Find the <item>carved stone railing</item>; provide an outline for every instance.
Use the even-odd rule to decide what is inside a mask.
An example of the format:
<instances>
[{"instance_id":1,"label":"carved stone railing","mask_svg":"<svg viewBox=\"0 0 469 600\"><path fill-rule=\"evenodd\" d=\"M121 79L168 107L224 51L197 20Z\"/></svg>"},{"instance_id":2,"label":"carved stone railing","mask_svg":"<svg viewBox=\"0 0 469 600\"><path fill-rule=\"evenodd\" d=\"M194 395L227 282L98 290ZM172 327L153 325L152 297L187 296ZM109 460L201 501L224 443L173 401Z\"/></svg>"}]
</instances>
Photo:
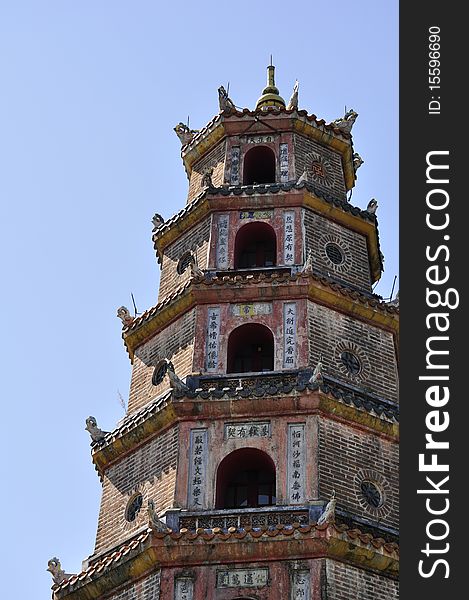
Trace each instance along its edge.
<instances>
[{"instance_id":1,"label":"carved stone railing","mask_svg":"<svg viewBox=\"0 0 469 600\"><path fill-rule=\"evenodd\" d=\"M297 272L298 267L284 266L277 265L279 266L263 267L256 267L239 269L221 270L214 270L206 271L206 275L214 277L215 276L220 278L225 277L233 278L240 275L243 278L250 276L257 278L261 275L268 277L282 275L286 274L291 275Z\"/></svg>"},{"instance_id":2,"label":"carved stone railing","mask_svg":"<svg viewBox=\"0 0 469 600\"><path fill-rule=\"evenodd\" d=\"M167 522L170 528L195 530L199 528L207 529L220 528L220 529L254 527L267 527L279 525L290 525L294 523L307 524L312 520L316 520L321 512L324 504L320 502L318 506L288 506L284 507L276 506L260 508L230 509L190 512L182 511L178 513L170 511L167 515Z\"/></svg>"},{"instance_id":3,"label":"carved stone railing","mask_svg":"<svg viewBox=\"0 0 469 600\"><path fill-rule=\"evenodd\" d=\"M291 506L274 506L259 508L206 510L207 511L190 511L178 509L170 509L166 512L165 521L168 527L175 531L186 529L193 531L200 529L211 530L215 528L227 530L231 527L242 529L249 527L255 528L274 527L278 525L292 525L296 523L303 525L317 522L325 508L327 501L316 500L307 505ZM375 537L381 537L387 541L396 542L400 536L397 529L384 525L378 521L374 521L337 507L335 514L336 523L345 524L351 528L357 528L366 533L370 533Z\"/></svg>"},{"instance_id":4,"label":"carved stone railing","mask_svg":"<svg viewBox=\"0 0 469 600\"><path fill-rule=\"evenodd\" d=\"M237 389L254 390L257 388L264 388L268 390L269 387L282 388L291 388L299 383L306 383L311 374L311 370L291 370L287 371L276 371L219 375L209 375L197 377L190 377L191 381L187 384L194 389L197 388L204 390L215 389L219 390L226 389Z\"/></svg>"}]
</instances>

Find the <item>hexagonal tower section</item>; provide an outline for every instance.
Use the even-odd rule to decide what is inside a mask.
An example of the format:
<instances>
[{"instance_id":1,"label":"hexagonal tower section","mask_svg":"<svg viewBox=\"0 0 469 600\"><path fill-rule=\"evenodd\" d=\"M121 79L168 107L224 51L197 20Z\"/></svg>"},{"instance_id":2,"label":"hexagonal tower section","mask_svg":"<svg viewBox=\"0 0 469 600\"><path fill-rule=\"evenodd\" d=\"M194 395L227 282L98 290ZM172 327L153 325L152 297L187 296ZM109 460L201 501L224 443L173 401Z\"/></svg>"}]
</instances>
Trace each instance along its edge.
<instances>
[{"instance_id":1,"label":"hexagonal tower section","mask_svg":"<svg viewBox=\"0 0 469 600\"><path fill-rule=\"evenodd\" d=\"M371 291L382 270L375 205L364 211L349 204L346 193L354 186L361 158L353 149L351 130L358 113L351 111L329 125L298 107L298 85L287 105L275 85L273 65L268 67L267 85L253 110L236 108L224 89L219 89L220 113L198 132L180 124L175 129L182 144L181 155L189 182L187 204L168 222L154 215L153 243L162 272L157 304L135 319L122 309L123 337L132 365L128 414L112 433L93 432L92 458L102 481L102 497L95 548L79 575L55 574L54 599L171 600L383 599L397 597L398 551L398 389L397 366L398 304L383 301Z\"/></svg>"}]
</instances>

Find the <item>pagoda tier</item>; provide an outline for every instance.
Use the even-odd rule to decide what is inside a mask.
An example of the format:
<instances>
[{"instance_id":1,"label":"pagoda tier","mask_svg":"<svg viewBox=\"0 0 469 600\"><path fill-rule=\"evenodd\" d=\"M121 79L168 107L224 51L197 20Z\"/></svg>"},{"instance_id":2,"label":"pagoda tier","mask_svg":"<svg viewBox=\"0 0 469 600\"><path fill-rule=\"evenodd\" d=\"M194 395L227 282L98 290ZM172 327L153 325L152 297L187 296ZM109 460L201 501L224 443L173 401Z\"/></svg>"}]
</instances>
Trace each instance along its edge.
<instances>
[{"instance_id":1,"label":"pagoda tier","mask_svg":"<svg viewBox=\"0 0 469 600\"><path fill-rule=\"evenodd\" d=\"M363 211L347 201L363 159L353 150L351 130L358 115L353 110L329 125L298 107L298 85L287 104L278 93L271 64L267 82L255 110L237 110L223 88L219 89L220 113L198 132L180 124L174 129L182 142L181 155L189 182L187 205L167 222L156 213L152 237L161 275L157 304L135 318L121 306L122 337L133 367L127 415L112 432L92 429L92 459L103 485L95 550L84 562L81 574L57 577L53 589L54 599L164 600L397 599L398 555L398 302L384 302L371 291L383 272L375 200Z\"/></svg>"}]
</instances>

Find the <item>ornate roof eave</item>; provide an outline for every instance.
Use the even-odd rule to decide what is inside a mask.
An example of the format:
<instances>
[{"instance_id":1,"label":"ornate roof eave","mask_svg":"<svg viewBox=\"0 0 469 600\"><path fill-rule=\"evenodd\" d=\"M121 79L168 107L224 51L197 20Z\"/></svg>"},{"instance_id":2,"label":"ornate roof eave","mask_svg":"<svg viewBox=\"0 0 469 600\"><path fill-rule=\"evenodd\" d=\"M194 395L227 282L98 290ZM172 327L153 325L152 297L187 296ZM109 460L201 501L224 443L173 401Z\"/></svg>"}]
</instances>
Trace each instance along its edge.
<instances>
[{"instance_id":1,"label":"ornate roof eave","mask_svg":"<svg viewBox=\"0 0 469 600\"><path fill-rule=\"evenodd\" d=\"M234 186L208 189L204 191L176 215L154 230L152 237L157 257L160 263L165 249L190 228L213 211L240 210L258 206L257 196L262 196L262 208L274 207L301 206L309 208L366 237L369 252L371 273L374 282L380 279L383 268L379 242L378 222L376 216L345 201L322 192L306 181L298 185L291 183L254 186Z\"/></svg>"},{"instance_id":2,"label":"ornate roof eave","mask_svg":"<svg viewBox=\"0 0 469 600\"><path fill-rule=\"evenodd\" d=\"M334 420L354 425L359 429L369 432L395 442L399 440L398 405L364 394L354 393L326 379L322 384L299 383L287 391L281 387L273 389L256 390L255 395L249 388L225 391L196 389L185 394L175 394L169 389L140 410L129 416L113 431L108 433L102 442L95 442L92 446L92 460L99 475L102 480L106 470L117 461L169 427L183 420L225 418L248 418L254 413L259 416L311 414L326 415Z\"/></svg>"},{"instance_id":3,"label":"ornate roof eave","mask_svg":"<svg viewBox=\"0 0 469 600\"><path fill-rule=\"evenodd\" d=\"M355 185L355 172L353 166L353 152L351 135L341 131L333 124L328 124L322 119L318 119L315 114L310 114L305 110L289 109L276 107L252 110L246 108L240 111L236 110L226 110L217 115L186 144L181 149L181 155L187 175L190 177L193 165L222 139L225 135L241 135L249 133L248 129L254 121L259 123L271 121L275 121L275 127L280 131L287 131L292 130L307 136L321 144L331 147L342 155L347 191Z\"/></svg>"},{"instance_id":4,"label":"ornate roof eave","mask_svg":"<svg viewBox=\"0 0 469 600\"><path fill-rule=\"evenodd\" d=\"M242 278L239 274L231 278L228 273L225 277L199 278L190 279L178 290L161 302L139 316L127 327L123 329L122 336L132 362L136 348L142 344L187 311L199 304L208 304L214 302L243 302L284 298L305 298L324 305L389 331L398 339L399 329L399 309L375 298L367 296L344 285L330 281L325 277L308 273L298 273L294 275L273 273L270 277L261 274L256 278Z\"/></svg>"},{"instance_id":5,"label":"ornate roof eave","mask_svg":"<svg viewBox=\"0 0 469 600\"><path fill-rule=\"evenodd\" d=\"M99 559L83 571L52 587L55 600L97 600L119 586L129 585L143 576L163 567L196 567L210 562L220 564L262 560L267 556L272 560L305 560L313 558L329 558L392 578L397 579L399 571L399 546L395 543L389 542L345 525L323 524L295 525L256 528L248 527L242 529L230 528L226 532L217 528L210 530L200 529L194 532L187 530L160 532L150 528L118 547L111 553Z\"/></svg>"}]
</instances>

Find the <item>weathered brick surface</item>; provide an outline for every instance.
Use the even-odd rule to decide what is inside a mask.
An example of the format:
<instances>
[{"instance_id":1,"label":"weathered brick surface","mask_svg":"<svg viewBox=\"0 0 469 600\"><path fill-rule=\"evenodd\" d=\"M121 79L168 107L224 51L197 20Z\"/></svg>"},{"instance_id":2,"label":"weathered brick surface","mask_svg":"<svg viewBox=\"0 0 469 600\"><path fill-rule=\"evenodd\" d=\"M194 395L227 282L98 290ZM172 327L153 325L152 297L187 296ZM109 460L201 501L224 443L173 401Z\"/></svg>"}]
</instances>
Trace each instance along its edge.
<instances>
[{"instance_id":1,"label":"weathered brick surface","mask_svg":"<svg viewBox=\"0 0 469 600\"><path fill-rule=\"evenodd\" d=\"M292 561L286 555L284 560L280 560L269 562L250 560L246 551L246 556L242 556L242 547L253 546L242 541L238 544L232 544L233 561L226 564L210 564L186 569L179 566L163 569L161 580L161 600L174 600L174 581L180 576L190 576L193 581L193 600L308 600L320 598L320 568L323 562L318 560ZM264 569L268 567L268 585L256 587L243 585L244 577L240 576L240 585L236 587L217 587L217 573L229 571L236 569ZM293 570L298 568L302 569L309 581L310 595L306 597L297 593L293 594L291 588L291 577ZM189 552L198 553L195 545Z\"/></svg>"},{"instance_id":2,"label":"weathered brick surface","mask_svg":"<svg viewBox=\"0 0 469 600\"><path fill-rule=\"evenodd\" d=\"M326 192L343 199L346 195L346 190L345 186L341 156L337 153L320 145L314 141L306 137L296 133L294 137L295 167L296 180L302 175L305 169L311 169L311 165L317 154L323 159L330 170L330 177L326 184L317 180L309 179L315 185Z\"/></svg>"},{"instance_id":3,"label":"weathered brick surface","mask_svg":"<svg viewBox=\"0 0 469 600\"><path fill-rule=\"evenodd\" d=\"M326 574L325 595L323 595L323 600L388 600L399 597L399 586L398 581L351 566L346 564L331 560L326 560Z\"/></svg>"},{"instance_id":4,"label":"weathered brick surface","mask_svg":"<svg viewBox=\"0 0 469 600\"><path fill-rule=\"evenodd\" d=\"M159 600L160 596L160 588L161 572L160 570L131 585L122 589L116 593L108 597L107 600Z\"/></svg>"},{"instance_id":5,"label":"weathered brick surface","mask_svg":"<svg viewBox=\"0 0 469 600\"><path fill-rule=\"evenodd\" d=\"M211 217L207 217L180 237L165 250L162 263L158 301L163 301L168 295L172 293L186 282L190 277L190 268L187 268L181 275L177 271L178 260L188 251L192 251L196 255L197 263L201 269L206 268L208 259L209 245L211 221Z\"/></svg>"},{"instance_id":6,"label":"weathered brick surface","mask_svg":"<svg viewBox=\"0 0 469 600\"><path fill-rule=\"evenodd\" d=\"M321 355L324 369L324 373L374 393L391 401L398 402L398 386L396 356L393 337L391 333L338 312L326 307L309 302L308 307L309 339L310 365L316 365ZM361 372L355 377L347 373L340 357L341 353L350 348L357 356L361 362Z\"/></svg>"},{"instance_id":7,"label":"weathered brick surface","mask_svg":"<svg viewBox=\"0 0 469 600\"><path fill-rule=\"evenodd\" d=\"M370 293L372 286L368 253L366 238L362 235L346 228L306 208L303 212L306 255L309 249L313 250L313 265L325 273L330 273L334 278L353 285ZM331 242L336 244L343 250L344 263L340 265L334 264L327 256L325 249L326 244Z\"/></svg>"},{"instance_id":8,"label":"weathered brick surface","mask_svg":"<svg viewBox=\"0 0 469 600\"><path fill-rule=\"evenodd\" d=\"M207 169L214 167L212 175L212 182L215 187L223 185L224 175L226 140L222 140L216 147L204 156L197 162L193 166L189 184L188 198L188 202L194 199L202 190L201 184L203 175Z\"/></svg>"},{"instance_id":9,"label":"weathered brick surface","mask_svg":"<svg viewBox=\"0 0 469 600\"><path fill-rule=\"evenodd\" d=\"M195 308L183 315L136 350L133 365L129 397L129 413L136 411L165 390L169 388L169 381L167 376L157 387L151 383L155 365L163 358L171 359L178 377L183 378L192 372L195 325Z\"/></svg>"},{"instance_id":10,"label":"weathered brick surface","mask_svg":"<svg viewBox=\"0 0 469 600\"><path fill-rule=\"evenodd\" d=\"M387 526L398 527L398 489L399 485L398 468L398 444L389 441L342 424L325 419L320 419L318 427L319 453L319 497L325 499L329 498L334 489L336 493L337 506L373 520L378 520ZM375 482L384 496L384 505L377 509L370 508L364 499L359 484L364 480Z\"/></svg>"},{"instance_id":11,"label":"weathered brick surface","mask_svg":"<svg viewBox=\"0 0 469 600\"><path fill-rule=\"evenodd\" d=\"M178 445L178 425L165 432L136 450L131 454L109 468L105 475L104 479L95 550L98 553L127 539L133 532L147 523L147 504L149 499L153 499L158 512L170 508L173 504L175 487ZM126 508L129 501L137 491L143 495L143 505L134 522L128 522L125 517Z\"/></svg>"}]
</instances>

